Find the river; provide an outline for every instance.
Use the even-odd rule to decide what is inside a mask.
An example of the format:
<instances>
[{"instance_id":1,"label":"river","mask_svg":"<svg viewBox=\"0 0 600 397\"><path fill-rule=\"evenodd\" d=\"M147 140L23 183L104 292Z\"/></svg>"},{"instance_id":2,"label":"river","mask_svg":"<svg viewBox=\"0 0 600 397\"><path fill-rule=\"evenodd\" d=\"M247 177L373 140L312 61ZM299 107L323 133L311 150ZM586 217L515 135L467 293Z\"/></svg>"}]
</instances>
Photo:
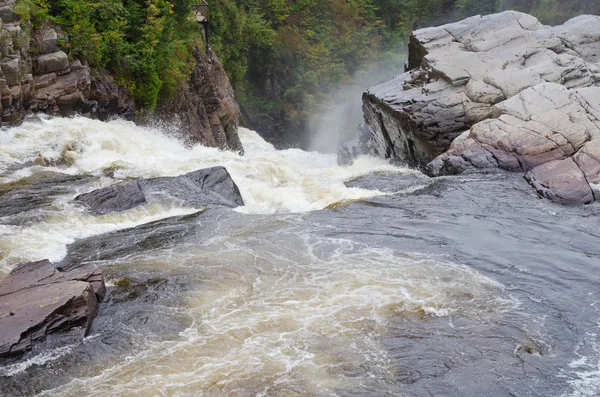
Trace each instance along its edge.
<instances>
[{"instance_id":1,"label":"river","mask_svg":"<svg viewBox=\"0 0 600 397\"><path fill-rule=\"evenodd\" d=\"M125 121L99 122L80 117L67 119L42 117L29 119L21 126L0 130L0 279L20 262L47 259L57 262L71 254L102 267L109 290L88 337L81 343L35 351L20 360L0 364L0 396L597 396L600 392L600 206L564 207L539 198L520 175L498 172L431 179L415 170L391 165L381 159L361 157L350 168L337 167L335 156L293 149L276 150L252 131L240 128L245 156L181 143L174 128L137 126ZM119 214L93 216L71 202L76 195L128 178L170 176L217 165L224 165L238 184L246 206L235 209L185 207L173 202L156 202Z\"/></svg>"}]
</instances>

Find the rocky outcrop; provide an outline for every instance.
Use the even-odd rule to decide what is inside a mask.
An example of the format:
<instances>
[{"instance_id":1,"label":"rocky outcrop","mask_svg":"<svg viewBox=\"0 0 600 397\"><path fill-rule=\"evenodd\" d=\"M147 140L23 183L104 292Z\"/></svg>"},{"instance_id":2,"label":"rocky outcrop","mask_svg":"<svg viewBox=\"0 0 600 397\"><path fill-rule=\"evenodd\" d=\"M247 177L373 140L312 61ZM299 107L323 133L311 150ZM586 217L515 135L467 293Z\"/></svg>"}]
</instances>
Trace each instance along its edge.
<instances>
[{"instance_id":1,"label":"rocky outcrop","mask_svg":"<svg viewBox=\"0 0 600 397\"><path fill-rule=\"evenodd\" d=\"M0 281L0 358L16 356L32 349L35 344L43 342L48 338L62 338L66 340L77 340L87 335L91 324L98 310L98 304L104 297L106 290L102 273L98 269L85 265L75 266L66 271L57 270L48 260L31 262L20 265L13 270L8 277Z\"/></svg>"},{"instance_id":2,"label":"rocky outcrop","mask_svg":"<svg viewBox=\"0 0 600 397\"><path fill-rule=\"evenodd\" d=\"M0 68L0 123L5 124L12 124L20 122L27 111L38 112L64 116L79 113L87 116L100 118L109 115L132 117L133 102L127 91L114 88L110 91L95 89L99 86L107 86L107 78L101 73L97 73L77 60L70 60L66 53L59 48L59 35L55 26L47 25L40 30L33 31L29 23L21 20L14 10L14 1L6 1L2 6L0 17L0 45L1 49Z\"/></svg>"},{"instance_id":3,"label":"rocky outcrop","mask_svg":"<svg viewBox=\"0 0 600 397\"><path fill-rule=\"evenodd\" d=\"M579 16L558 27L543 26L532 16L512 11L498 14L472 17L462 21L438 27L418 30L411 35L409 61L410 71L388 82L372 88L363 95L365 118L372 132L378 154L427 167L433 175L454 174L476 169L495 168L524 172L540 194L563 203L588 203L597 198L597 185L600 180L600 146L596 143L600 136L600 17L587 15Z\"/></svg>"},{"instance_id":4,"label":"rocky outcrop","mask_svg":"<svg viewBox=\"0 0 600 397\"><path fill-rule=\"evenodd\" d=\"M95 214L104 214L128 210L147 203L169 200L176 201L181 204L192 206L223 206L232 208L244 205L239 189L224 167L214 167L207 169L200 170L176 177L166 177L128 181L76 196L75 201L83 205Z\"/></svg>"},{"instance_id":5,"label":"rocky outcrop","mask_svg":"<svg viewBox=\"0 0 600 397\"><path fill-rule=\"evenodd\" d=\"M216 55L210 49L206 54L197 48L194 53L197 65L192 74L188 85L182 88L176 98L160 105L156 113L159 118L180 125L185 132L186 138L195 143L227 149L243 153L243 148L237 133L240 113L234 95L233 89L230 84L226 74Z\"/></svg>"},{"instance_id":6,"label":"rocky outcrop","mask_svg":"<svg viewBox=\"0 0 600 397\"><path fill-rule=\"evenodd\" d=\"M76 59L70 59L59 44L67 42L69 37L57 26L48 23L40 30L34 31L28 21L22 21L14 11L15 0L7 0L0 5L0 124L18 124L26 112L40 112L60 116L69 116L77 113L92 118L105 119L116 116L143 122L148 120L147 115L137 117L129 90L116 84L108 72L102 69L91 69ZM223 69L214 53L195 50L195 56L197 65L193 71L189 84L182 88L178 96L167 103L160 103L155 115L168 121L178 121L184 138L191 143L199 143L224 149L229 149L242 153L243 149L237 133L239 113L232 88Z\"/></svg>"}]
</instances>

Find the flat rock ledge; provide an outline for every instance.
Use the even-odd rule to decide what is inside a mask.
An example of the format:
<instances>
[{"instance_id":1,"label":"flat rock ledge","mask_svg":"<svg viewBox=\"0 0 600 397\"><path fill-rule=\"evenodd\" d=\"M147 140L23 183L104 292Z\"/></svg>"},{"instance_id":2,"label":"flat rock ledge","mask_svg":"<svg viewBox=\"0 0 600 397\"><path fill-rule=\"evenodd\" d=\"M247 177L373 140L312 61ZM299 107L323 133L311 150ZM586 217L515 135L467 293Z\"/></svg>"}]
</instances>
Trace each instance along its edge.
<instances>
[{"instance_id":1,"label":"flat rock ledge","mask_svg":"<svg viewBox=\"0 0 600 397\"><path fill-rule=\"evenodd\" d=\"M18 356L33 348L35 344L44 342L47 338L54 337L62 338L71 342L83 338L89 331L91 324L97 313L99 304L106 292L103 275L97 268L87 265L80 265L65 271L60 270L46 260L21 264L12 271L8 277L0 281L0 358L5 358Z\"/></svg>"},{"instance_id":2,"label":"flat rock ledge","mask_svg":"<svg viewBox=\"0 0 600 397\"><path fill-rule=\"evenodd\" d=\"M244 202L237 186L226 169L219 166L206 169L199 170L175 177L167 177L133 180L120 183L77 196L74 200L83 205L93 213L98 215L124 211L151 202L174 201L179 204L193 206L222 206L234 208L238 206L243 206Z\"/></svg>"},{"instance_id":3,"label":"flat rock ledge","mask_svg":"<svg viewBox=\"0 0 600 397\"><path fill-rule=\"evenodd\" d=\"M433 175L457 174L474 170L495 168L526 173L526 178L540 195L564 204L585 204L600 199L600 17L589 15L578 16L557 27L544 26L533 16L513 11L472 17L456 23L416 31L411 35L409 49L409 71L388 82L369 89L363 96L363 110L379 155L423 166Z\"/></svg>"}]
</instances>

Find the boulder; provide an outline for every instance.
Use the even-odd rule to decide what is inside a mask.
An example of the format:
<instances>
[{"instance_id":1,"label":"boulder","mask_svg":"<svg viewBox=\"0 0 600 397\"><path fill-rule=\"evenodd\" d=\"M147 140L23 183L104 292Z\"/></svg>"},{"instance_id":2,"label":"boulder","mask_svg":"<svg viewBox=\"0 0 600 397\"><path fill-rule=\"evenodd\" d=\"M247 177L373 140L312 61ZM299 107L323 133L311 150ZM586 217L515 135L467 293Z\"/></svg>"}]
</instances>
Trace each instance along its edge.
<instances>
[{"instance_id":1,"label":"boulder","mask_svg":"<svg viewBox=\"0 0 600 397\"><path fill-rule=\"evenodd\" d=\"M2 62L0 66L4 74L5 79L8 86L13 86L20 83L21 78L21 74L20 59L18 58L12 58L14 59L9 59Z\"/></svg>"},{"instance_id":2,"label":"boulder","mask_svg":"<svg viewBox=\"0 0 600 397\"><path fill-rule=\"evenodd\" d=\"M563 204L587 204L594 201L594 195L586 179L584 174L571 157L566 159L551 161L536 167L526 174L526 178L531 185L535 188L539 195Z\"/></svg>"},{"instance_id":3,"label":"boulder","mask_svg":"<svg viewBox=\"0 0 600 397\"><path fill-rule=\"evenodd\" d=\"M98 312L98 304L104 297L106 290L102 272L93 267L84 265L75 267L66 272L58 270L47 260L31 262L17 266L8 277L0 281L0 357L16 356L32 349L34 344L43 342L50 336L63 337L67 340L80 339L88 334L92 321Z\"/></svg>"},{"instance_id":4,"label":"boulder","mask_svg":"<svg viewBox=\"0 0 600 397\"><path fill-rule=\"evenodd\" d=\"M574 186L575 166L586 180L596 180L600 147L594 142L600 139L600 16L582 15L556 27L543 26L533 16L513 11L497 14L471 17L459 22L415 31L409 39L409 71L386 83L371 88L362 96L365 120L373 135L377 153L382 156L420 165L434 175L454 174L486 168L499 168L511 171L526 172L536 169L537 180L551 182L551 172L557 172L557 185L542 183L549 191L558 191L566 186ZM543 194L561 202L587 202L588 195L582 193L570 198L562 194ZM571 159L559 166L537 168L547 163ZM596 182L591 182L587 189L594 191Z\"/></svg>"},{"instance_id":5,"label":"boulder","mask_svg":"<svg viewBox=\"0 0 600 397\"><path fill-rule=\"evenodd\" d=\"M224 167L213 167L192 172L176 177L165 177L124 182L77 196L75 200L83 205L95 214L104 214L123 211L134 208L145 203L168 200L191 206L223 206L232 208L244 205L239 189Z\"/></svg>"},{"instance_id":6,"label":"boulder","mask_svg":"<svg viewBox=\"0 0 600 397\"><path fill-rule=\"evenodd\" d=\"M42 55L47 54L55 53L59 51L58 46L58 36L55 30L51 28L46 28L34 34L34 46Z\"/></svg>"},{"instance_id":7,"label":"boulder","mask_svg":"<svg viewBox=\"0 0 600 397\"><path fill-rule=\"evenodd\" d=\"M62 51L58 51L52 53L41 55L37 58L37 70L38 74L43 74L61 71L67 69L69 66L69 62L67 54Z\"/></svg>"}]
</instances>

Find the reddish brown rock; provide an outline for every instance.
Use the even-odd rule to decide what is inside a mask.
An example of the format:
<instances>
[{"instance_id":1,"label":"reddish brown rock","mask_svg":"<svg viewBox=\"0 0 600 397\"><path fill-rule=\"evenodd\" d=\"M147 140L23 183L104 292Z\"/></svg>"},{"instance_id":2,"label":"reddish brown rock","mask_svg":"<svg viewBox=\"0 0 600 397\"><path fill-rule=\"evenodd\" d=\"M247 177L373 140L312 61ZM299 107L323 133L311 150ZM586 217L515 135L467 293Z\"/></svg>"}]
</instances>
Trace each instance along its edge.
<instances>
[{"instance_id":1,"label":"reddish brown rock","mask_svg":"<svg viewBox=\"0 0 600 397\"><path fill-rule=\"evenodd\" d=\"M561 204L587 204L594 201L594 195L586 179L584 174L571 157L566 159L552 161L538 166L526 174L526 178L539 194Z\"/></svg>"},{"instance_id":2,"label":"reddish brown rock","mask_svg":"<svg viewBox=\"0 0 600 397\"><path fill-rule=\"evenodd\" d=\"M93 267L84 265L64 271L59 270L47 260L21 264L12 271L8 277L0 281L0 357L7 357L19 355L31 349L35 343L43 342L49 335L68 333L70 338L82 338L87 335L91 324L98 311L98 304L103 298L106 292L104 281L101 271Z\"/></svg>"}]
</instances>

